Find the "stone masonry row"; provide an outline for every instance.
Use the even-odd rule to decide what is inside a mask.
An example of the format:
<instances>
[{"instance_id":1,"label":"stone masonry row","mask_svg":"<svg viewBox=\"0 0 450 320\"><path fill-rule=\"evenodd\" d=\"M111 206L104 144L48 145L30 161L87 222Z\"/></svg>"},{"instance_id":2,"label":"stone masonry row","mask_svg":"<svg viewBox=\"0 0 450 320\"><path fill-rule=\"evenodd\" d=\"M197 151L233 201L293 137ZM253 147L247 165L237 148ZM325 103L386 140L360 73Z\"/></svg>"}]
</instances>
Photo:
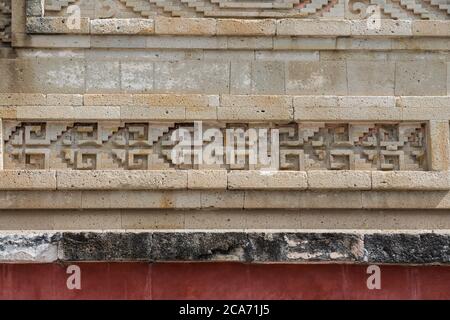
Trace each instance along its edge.
<instances>
[{"instance_id":1,"label":"stone masonry row","mask_svg":"<svg viewBox=\"0 0 450 320\"><path fill-rule=\"evenodd\" d=\"M245 232L222 231L208 232L197 231L177 232L32 232L9 233L5 232L0 234L0 262L33 262L37 263L68 262L134 261L147 262L209 261L227 261L261 263L281 262L286 263L342 263L387 264L397 263L408 264L448 264L450 260L450 253L449 249L450 237L448 233L438 233L427 232L419 233L398 231L393 233L373 232L335 232L275 231L257 232L252 230Z\"/></svg>"}]
</instances>

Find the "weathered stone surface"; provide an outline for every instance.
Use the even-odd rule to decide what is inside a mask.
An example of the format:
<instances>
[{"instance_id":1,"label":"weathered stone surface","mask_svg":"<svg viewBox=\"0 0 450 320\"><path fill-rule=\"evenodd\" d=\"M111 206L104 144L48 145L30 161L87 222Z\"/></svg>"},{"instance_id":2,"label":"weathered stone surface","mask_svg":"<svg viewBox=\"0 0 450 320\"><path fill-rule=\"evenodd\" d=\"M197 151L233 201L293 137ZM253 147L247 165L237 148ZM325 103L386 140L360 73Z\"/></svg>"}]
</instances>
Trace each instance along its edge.
<instances>
[{"instance_id":1,"label":"weathered stone surface","mask_svg":"<svg viewBox=\"0 0 450 320\"><path fill-rule=\"evenodd\" d=\"M175 231L171 232L163 231L161 232L105 232L5 233L0 234L0 262L45 262L68 261L73 262L82 261L99 262L138 261L161 262L218 261L232 261L266 263L301 263L310 262L400 264L450 264L450 237L448 233L409 232L320 232L279 231L253 232L220 231L210 232L197 231L183 232Z\"/></svg>"},{"instance_id":2,"label":"weathered stone surface","mask_svg":"<svg viewBox=\"0 0 450 320\"><path fill-rule=\"evenodd\" d=\"M416 234L394 234L373 234L364 236L364 247L367 252L365 260L370 263L387 263L410 264L446 264L450 262L450 251L449 247L450 241L450 236L447 234L432 233Z\"/></svg>"},{"instance_id":3,"label":"weathered stone surface","mask_svg":"<svg viewBox=\"0 0 450 320\"><path fill-rule=\"evenodd\" d=\"M131 233L133 232L119 233L106 232L102 233L75 233L65 232L61 234L61 239L59 245L59 259L69 261L146 261L151 260L152 244L152 233Z\"/></svg>"}]
</instances>

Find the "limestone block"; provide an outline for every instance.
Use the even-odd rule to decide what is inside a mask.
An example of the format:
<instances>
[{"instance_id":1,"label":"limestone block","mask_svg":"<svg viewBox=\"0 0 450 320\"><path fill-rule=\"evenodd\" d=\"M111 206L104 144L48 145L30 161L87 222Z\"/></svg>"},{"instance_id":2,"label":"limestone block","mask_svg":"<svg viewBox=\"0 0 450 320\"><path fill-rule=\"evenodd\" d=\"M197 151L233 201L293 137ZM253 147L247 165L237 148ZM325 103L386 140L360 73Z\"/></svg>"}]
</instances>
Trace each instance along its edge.
<instances>
[{"instance_id":1,"label":"limestone block","mask_svg":"<svg viewBox=\"0 0 450 320\"><path fill-rule=\"evenodd\" d=\"M252 63L252 85L251 89L252 93L265 94L279 94L285 92L285 77L284 62L279 62L256 62Z\"/></svg>"},{"instance_id":2,"label":"limestone block","mask_svg":"<svg viewBox=\"0 0 450 320\"><path fill-rule=\"evenodd\" d=\"M186 107L185 112L185 119L188 120L193 120L197 121L202 120L217 120L218 118L217 109L219 108L215 107L209 106L207 107Z\"/></svg>"},{"instance_id":3,"label":"limestone block","mask_svg":"<svg viewBox=\"0 0 450 320\"><path fill-rule=\"evenodd\" d=\"M3 128L3 121L0 116L0 171L4 170L3 169L3 159L4 155L3 151L4 147Z\"/></svg>"},{"instance_id":4,"label":"limestone block","mask_svg":"<svg viewBox=\"0 0 450 320\"><path fill-rule=\"evenodd\" d=\"M395 71L395 62L384 62L376 61L378 62L362 61L347 61L348 83L348 90L351 95L379 95L381 96L394 95Z\"/></svg>"},{"instance_id":5,"label":"limestone block","mask_svg":"<svg viewBox=\"0 0 450 320\"><path fill-rule=\"evenodd\" d=\"M166 92L189 93L207 93L216 94L229 92L229 82L230 76L229 63L221 62L184 61L178 62L159 62L155 63L155 90Z\"/></svg>"},{"instance_id":6,"label":"limestone block","mask_svg":"<svg viewBox=\"0 0 450 320\"><path fill-rule=\"evenodd\" d=\"M81 192L77 191L73 192L53 191L55 190L47 191L43 190L35 191L29 191L16 190L12 191L0 191L0 209L15 209L19 210L26 209L81 209Z\"/></svg>"},{"instance_id":7,"label":"limestone block","mask_svg":"<svg viewBox=\"0 0 450 320\"><path fill-rule=\"evenodd\" d=\"M251 190L245 192L245 198L244 209L291 209L308 208L313 209L334 208L339 209L348 208L357 209L362 208L361 191L346 191L332 192L328 191L324 192L314 191L315 192L303 191L249 191Z\"/></svg>"},{"instance_id":8,"label":"limestone block","mask_svg":"<svg viewBox=\"0 0 450 320\"><path fill-rule=\"evenodd\" d=\"M16 108L16 119L37 120L109 120L121 120L121 107L108 107L104 106L92 107L84 107L52 106L20 106Z\"/></svg>"},{"instance_id":9,"label":"limestone block","mask_svg":"<svg viewBox=\"0 0 450 320\"><path fill-rule=\"evenodd\" d=\"M220 96L220 106L223 107L283 107L287 108L292 107L292 97L283 95L231 95L225 94Z\"/></svg>"},{"instance_id":10,"label":"limestone block","mask_svg":"<svg viewBox=\"0 0 450 320\"><path fill-rule=\"evenodd\" d=\"M277 37L273 39L273 43L274 49L279 50L332 50L336 49L336 38L304 37Z\"/></svg>"},{"instance_id":11,"label":"limestone block","mask_svg":"<svg viewBox=\"0 0 450 320\"><path fill-rule=\"evenodd\" d=\"M271 37L251 36L245 37L228 37L227 48L235 50L238 49L273 49L273 41Z\"/></svg>"},{"instance_id":12,"label":"limestone block","mask_svg":"<svg viewBox=\"0 0 450 320\"><path fill-rule=\"evenodd\" d=\"M122 221L121 225L123 229L161 229L165 230L170 229L183 229L185 224L185 216L184 212L180 211L175 212L167 210L134 210L132 211L123 211L121 215L121 219Z\"/></svg>"},{"instance_id":13,"label":"limestone block","mask_svg":"<svg viewBox=\"0 0 450 320\"><path fill-rule=\"evenodd\" d=\"M227 170L188 170L188 189L227 189Z\"/></svg>"},{"instance_id":14,"label":"limestone block","mask_svg":"<svg viewBox=\"0 0 450 320\"><path fill-rule=\"evenodd\" d=\"M362 199L363 207L367 209L443 209L448 209L450 205L448 191L431 191L426 193L422 190L396 191L394 190L390 191L386 190L382 191L362 192Z\"/></svg>"},{"instance_id":15,"label":"limestone block","mask_svg":"<svg viewBox=\"0 0 450 320\"><path fill-rule=\"evenodd\" d=\"M392 172L372 171L372 189L377 190L446 190L450 189L449 176L448 172L431 172L409 171L394 171Z\"/></svg>"},{"instance_id":16,"label":"limestone block","mask_svg":"<svg viewBox=\"0 0 450 320\"><path fill-rule=\"evenodd\" d=\"M27 33L40 33L73 34L88 34L90 30L89 18L81 17L80 20L80 25L70 25L68 19L64 17L27 17L26 28Z\"/></svg>"},{"instance_id":17,"label":"limestone block","mask_svg":"<svg viewBox=\"0 0 450 320\"><path fill-rule=\"evenodd\" d=\"M410 95L414 96L429 95L446 95L447 91L446 84L446 67L445 62L437 61L398 61L396 65L395 95Z\"/></svg>"},{"instance_id":18,"label":"limestone block","mask_svg":"<svg viewBox=\"0 0 450 320\"><path fill-rule=\"evenodd\" d=\"M63 211L58 211L50 217L53 223L53 229L58 230L103 230L122 229L122 215L120 210L92 210L86 211L78 210L80 211L65 210Z\"/></svg>"},{"instance_id":19,"label":"limestone block","mask_svg":"<svg viewBox=\"0 0 450 320\"><path fill-rule=\"evenodd\" d=\"M149 120L170 120L174 121L181 120L185 120L186 116L186 109L183 107L133 107L124 106L120 108L120 115L122 120L132 120L136 121Z\"/></svg>"},{"instance_id":20,"label":"limestone block","mask_svg":"<svg viewBox=\"0 0 450 320\"><path fill-rule=\"evenodd\" d=\"M182 209L186 210L191 209L197 209L201 207L201 201L200 192L193 190L188 191L178 190L173 191L90 191L83 191L82 196L82 208L85 209Z\"/></svg>"},{"instance_id":21,"label":"limestone block","mask_svg":"<svg viewBox=\"0 0 450 320\"><path fill-rule=\"evenodd\" d=\"M293 119L293 112L292 108L280 107L217 107L218 120L223 120L234 121L241 120L260 121L258 120L288 121Z\"/></svg>"},{"instance_id":22,"label":"limestone block","mask_svg":"<svg viewBox=\"0 0 450 320\"><path fill-rule=\"evenodd\" d=\"M230 171L228 174L228 189L239 189L243 190L248 189L291 189L302 190L307 188L307 177L306 172L300 171L262 171L253 170L249 171Z\"/></svg>"},{"instance_id":23,"label":"limestone block","mask_svg":"<svg viewBox=\"0 0 450 320\"><path fill-rule=\"evenodd\" d=\"M412 30L414 36L441 36L443 37L450 36L450 21L446 20L414 20L412 23Z\"/></svg>"},{"instance_id":24,"label":"limestone block","mask_svg":"<svg viewBox=\"0 0 450 320\"><path fill-rule=\"evenodd\" d=\"M187 189L187 172L179 170L153 171L142 171L138 170L128 171L105 170L97 171L63 170L57 172L57 188L61 190L125 190L180 189Z\"/></svg>"},{"instance_id":25,"label":"limestone block","mask_svg":"<svg viewBox=\"0 0 450 320\"><path fill-rule=\"evenodd\" d=\"M379 23L380 23L380 27L375 26L368 24L368 20L353 20L350 22L351 26L351 35L358 36L366 36L370 35L383 36L389 37L406 36L412 36L412 20L399 20L381 19Z\"/></svg>"},{"instance_id":26,"label":"limestone block","mask_svg":"<svg viewBox=\"0 0 450 320\"><path fill-rule=\"evenodd\" d=\"M201 208L208 209L219 209L223 208L224 209L230 208L231 209L240 209L244 208L244 201L245 193L242 191L231 191L201 191Z\"/></svg>"},{"instance_id":27,"label":"limestone block","mask_svg":"<svg viewBox=\"0 0 450 320\"><path fill-rule=\"evenodd\" d=\"M184 36L152 36L146 38L146 48L169 49L226 49L228 40L226 36L208 37Z\"/></svg>"},{"instance_id":28,"label":"limestone block","mask_svg":"<svg viewBox=\"0 0 450 320\"><path fill-rule=\"evenodd\" d=\"M371 171L331 171L313 170L307 172L308 178L308 189L326 189L333 190L337 189L348 190L371 190Z\"/></svg>"},{"instance_id":29,"label":"limestone block","mask_svg":"<svg viewBox=\"0 0 450 320\"><path fill-rule=\"evenodd\" d=\"M133 94L132 97L132 103L137 106L144 106L177 107L181 106L190 107L209 107L207 106L215 107L219 106L219 95L188 94Z\"/></svg>"},{"instance_id":30,"label":"limestone block","mask_svg":"<svg viewBox=\"0 0 450 320\"><path fill-rule=\"evenodd\" d=\"M231 61L230 66L230 94L252 94L252 63L247 61Z\"/></svg>"},{"instance_id":31,"label":"limestone block","mask_svg":"<svg viewBox=\"0 0 450 320\"><path fill-rule=\"evenodd\" d=\"M43 17L44 15L44 10L43 1L41 0L26 0L26 16L28 17L32 17L34 16L39 17Z\"/></svg>"},{"instance_id":32,"label":"limestone block","mask_svg":"<svg viewBox=\"0 0 450 320\"><path fill-rule=\"evenodd\" d=\"M91 34L153 34L155 30L154 29L154 20L150 19L135 19L96 19L90 21L90 30Z\"/></svg>"},{"instance_id":33,"label":"limestone block","mask_svg":"<svg viewBox=\"0 0 450 320\"><path fill-rule=\"evenodd\" d=\"M276 50L271 51L263 50L257 50L255 53L255 59L263 61L319 61L319 51L302 51L280 50Z\"/></svg>"},{"instance_id":34,"label":"limestone block","mask_svg":"<svg viewBox=\"0 0 450 320\"><path fill-rule=\"evenodd\" d=\"M315 107L294 107L294 120L310 120L319 121L324 119L340 121L347 120L375 121L386 120L402 120L403 118L401 108L393 107L366 107L361 107L350 108L334 107L323 107L319 108Z\"/></svg>"},{"instance_id":35,"label":"limestone block","mask_svg":"<svg viewBox=\"0 0 450 320\"><path fill-rule=\"evenodd\" d=\"M214 210L187 212L185 214L185 229L199 230L203 229L216 230L228 229L241 230L243 231L246 227L249 227L247 216L249 215L253 215L253 212L249 214L242 210L232 210L229 209L225 210Z\"/></svg>"},{"instance_id":36,"label":"limestone block","mask_svg":"<svg viewBox=\"0 0 450 320\"><path fill-rule=\"evenodd\" d=\"M121 87L123 91L128 92L145 92L152 91L154 87L154 80L153 75L154 67L153 62L139 61L122 61L121 64Z\"/></svg>"},{"instance_id":37,"label":"limestone block","mask_svg":"<svg viewBox=\"0 0 450 320\"><path fill-rule=\"evenodd\" d=\"M296 62L288 62L286 72L286 92L289 94L316 95L314 94L329 95L347 95L347 75L345 62L336 61L304 62Z\"/></svg>"},{"instance_id":38,"label":"limestone block","mask_svg":"<svg viewBox=\"0 0 450 320\"><path fill-rule=\"evenodd\" d=\"M449 138L450 134L449 129L449 120L444 121L434 120L429 122L429 154L431 165L431 170L436 171L445 171L449 170L449 154L450 156Z\"/></svg>"},{"instance_id":39,"label":"limestone block","mask_svg":"<svg viewBox=\"0 0 450 320\"><path fill-rule=\"evenodd\" d=\"M235 35L258 36L266 36L275 35L276 31L276 25L275 20L271 19L256 20L230 19L217 19L217 35Z\"/></svg>"},{"instance_id":40,"label":"limestone block","mask_svg":"<svg viewBox=\"0 0 450 320\"><path fill-rule=\"evenodd\" d=\"M87 106L131 106L135 105L133 95L129 94L84 94L84 105Z\"/></svg>"},{"instance_id":41,"label":"limestone block","mask_svg":"<svg viewBox=\"0 0 450 320\"><path fill-rule=\"evenodd\" d=\"M47 103L46 96L43 94L36 93L38 94L15 93L0 93L0 106L12 106L35 105L46 105Z\"/></svg>"},{"instance_id":42,"label":"limestone block","mask_svg":"<svg viewBox=\"0 0 450 320\"><path fill-rule=\"evenodd\" d=\"M351 26L349 21L341 20L323 20L301 19L281 19L277 21L277 35L282 36L349 36L351 31Z\"/></svg>"},{"instance_id":43,"label":"limestone block","mask_svg":"<svg viewBox=\"0 0 450 320\"><path fill-rule=\"evenodd\" d=\"M47 94L46 97L46 104L52 106L82 106L83 104L83 95L77 94Z\"/></svg>"},{"instance_id":44,"label":"limestone block","mask_svg":"<svg viewBox=\"0 0 450 320\"><path fill-rule=\"evenodd\" d=\"M56 172L47 170L38 170L30 171L22 170L18 171L14 170L0 170L0 190L56 190Z\"/></svg>"},{"instance_id":45,"label":"limestone block","mask_svg":"<svg viewBox=\"0 0 450 320\"><path fill-rule=\"evenodd\" d=\"M155 19L155 33L165 35L169 34L172 35L214 35L216 32L216 19L198 18L167 18L159 17Z\"/></svg>"},{"instance_id":46,"label":"limestone block","mask_svg":"<svg viewBox=\"0 0 450 320\"><path fill-rule=\"evenodd\" d=\"M126 36L124 35L92 35L90 38L90 48L115 48L120 49L127 48L131 48L135 49L140 48L146 48L148 37L143 35Z\"/></svg>"},{"instance_id":47,"label":"limestone block","mask_svg":"<svg viewBox=\"0 0 450 320\"><path fill-rule=\"evenodd\" d=\"M396 98L396 104L398 107L409 108L447 108L450 104L450 96L401 96Z\"/></svg>"},{"instance_id":48,"label":"limestone block","mask_svg":"<svg viewBox=\"0 0 450 320\"><path fill-rule=\"evenodd\" d=\"M120 90L120 65L118 61L91 61L93 60L87 62L86 71L86 91L94 93L112 92Z\"/></svg>"}]
</instances>

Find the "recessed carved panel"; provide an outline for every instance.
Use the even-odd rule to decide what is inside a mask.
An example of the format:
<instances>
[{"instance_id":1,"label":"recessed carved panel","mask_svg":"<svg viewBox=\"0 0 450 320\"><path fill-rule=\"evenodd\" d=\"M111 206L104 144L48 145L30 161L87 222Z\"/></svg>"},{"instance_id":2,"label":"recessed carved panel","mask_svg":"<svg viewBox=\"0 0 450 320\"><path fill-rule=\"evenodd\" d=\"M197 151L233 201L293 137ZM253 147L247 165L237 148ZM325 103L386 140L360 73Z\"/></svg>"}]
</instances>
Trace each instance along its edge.
<instances>
[{"instance_id":1,"label":"recessed carved panel","mask_svg":"<svg viewBox=\"0 0 450 320\"><path fill-rule=\"evenodd\" d=\"M4 121L4 169L50 169L99 170L103 169L126 170L207 169L247 170L268 168L286 170L427 170L425 125L421 123L341 123L307 122L283 124L233 123L181 123L119 122L106 121L98 122L22 122Z\"/></svg>"},{"instance_id":2,"label":"recessed carved panel","mask_svg":"<svg viewBox=\"0 0 450 320\"><path fill-rule=\"evenodd\" d=\"M45 0L45 15L63 15L69 5L79 5L83 16L94 18L120 18L166 16L180 17L231 17L235 18L266 17L278 18L289 17L359 18L366 18L370 13L370 6L377 6L384 18L401 19L448 19L450 12L450 3L446 0L403 0L399 1L385 0L259 0L169 0L163 1L154 0Z\"/></svg>"}]
</instances>

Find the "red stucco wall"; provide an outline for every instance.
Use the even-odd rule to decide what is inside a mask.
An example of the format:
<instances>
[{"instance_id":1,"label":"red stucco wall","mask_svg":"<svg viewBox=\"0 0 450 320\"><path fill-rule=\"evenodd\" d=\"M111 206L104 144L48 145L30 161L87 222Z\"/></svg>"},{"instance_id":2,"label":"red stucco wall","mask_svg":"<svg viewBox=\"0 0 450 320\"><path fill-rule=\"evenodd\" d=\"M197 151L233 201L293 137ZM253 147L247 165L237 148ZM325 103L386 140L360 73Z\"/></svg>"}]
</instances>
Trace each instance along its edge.
<instances>
[{"instance_id":1,"label":"red stucco wall","mask_svg":"<svg viewBox=\"0 0 450 320\"><path fill-rule=\"evenodd\" d=\"M93 298L112 299L359 299L395 298L410 299L450 298L450 267L429 266L425 267L381 266L381 290L368 290L366 284L367 276L366 271L367 266L343 265L256 265L232 263L190 263L156 264L134 263L87 263L78 265L81 269L81 290L68 290L66 284L67 279L66 266L54 264L0 264L0 299L24 298L29 299L89 299Z\"/></svg>"}]
</instances>

